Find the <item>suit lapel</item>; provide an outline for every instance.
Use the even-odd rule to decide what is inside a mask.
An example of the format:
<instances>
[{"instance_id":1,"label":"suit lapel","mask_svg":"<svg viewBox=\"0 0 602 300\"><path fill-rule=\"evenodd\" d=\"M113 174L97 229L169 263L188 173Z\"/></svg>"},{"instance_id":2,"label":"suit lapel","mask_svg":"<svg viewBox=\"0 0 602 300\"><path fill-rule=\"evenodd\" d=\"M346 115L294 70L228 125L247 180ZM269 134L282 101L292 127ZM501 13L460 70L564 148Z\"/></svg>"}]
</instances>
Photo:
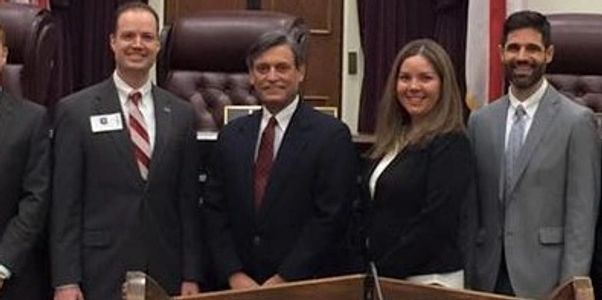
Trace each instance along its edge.
<instances>
[{"instance_id":1,"label":"suit lapel","mask_svg":"<svg viewBox=\"0 0 602 300\"><path fill-rule=\"evenodd\" d=\"M514 176L509 188L512 191L520 179L537 148L546 132L550 128L550 124L557 112L559 99L558 94L555 94L551 87L548 88L540 101L539 105L524 143L520 151L516 168L516 175Z\"/></svg>"},{"instance_id":2,"label":"suit lapel","mask_svg":"<svg viewBox=\"0 0 602 300\"><path fill-rule=\"evenodd\" d=\"M152 94L154 107L155 121L155 141L151 157L151 161L149 169L148 179L152 178L154 173L153 170L157 169L162 157L169 136L170 136L172 128L172 118L171 107L169 99L159 96L156 90L155 85L152 88Z\"/></svg>"},{"instance_id":3,"label":"suit lapel","mask_svg":"<svg viewBox=\"0 0 602 300\"><path fill-rule=\"evenodd\" d=\"M240 163L242 174L241 182L244 184L243 189L243 195L248 195L247 199L242 199L243 204L247 208L244 210L250 212L249 217L252 221L255 217L254 185L255 151L261 119L261 111L259 111L254 113L246 122L238 124L238 130L240 141L239 150L240 148Z\"/></svg>"},{"instance_id":4,"label":"suit lapel","mask_svg":"<svg viewBox=\"0 0 602 300\"><path fill-rule=\"evenodd\" d=\"M8 94L0 90L0 141L4 141L5 136L10 128L7 128L10 123L10 119L14 117L13 110L13 102L12 104L13 99L10 98ZM0 147L0 153L5 147Z\"/></svg>"},{"instance_id":5,"label":"suit lapel","mask_svg":"<svg viewBox=\"0 0 602 300\"><path fill-rule=\"evenodd\" d=\"M493 166L496 170L494 174L499 174L498 187L498 199L503 202L504 196L504 185L505 169L503 165L505 161L505 146L507 119L507 115L509 103L509 98L506 96L497 102L491 105L496 105L493 114L494 120L492 130L494 144L493 147L493 156L495 159Z\"/></svg>"},{"instance_id":6,"label":"suit lapel","mask_svg":"<svg viewBox=\"0 0 602 300\"><path fill-rule=\"evenodd\" d=\"M369 187L370 182L370 178L376 167L382 159L384 157L381 157L377 159L370 159L368 163L367 164L366 170L362 175L361 181L362 185L362 186Z\"/></svg>"},{"instance_id":7,"label":"suit lapel","mask_svg":"<svg viewBox=\"0 0 602 300\"><path fill-rule=\"evenodd\" d=\"M359 190L360 199L369 205L368 207L373 206L373 202L376 198L376 193L372 196L370 188L370 181L373 173L377 166L380 162L383 157L379 157L381 158L375 159L370 158L366 165L365 170L361 174L361 182ZM400 154L398 153L393 160L395 160ZM378 185L378 179L376 183Z\"/></svg>"},{"instance_id":8,"label":"suit lapel","mask_svg":"<svg viewBox=\"0 0 602 300\"><path fill-rule=\"evenodd\" d=\"M96 96L95 111L97 115L120 113L122 118L123 129L106 133L111 139L122 156L122 161L127 164L127 169L130 170L130 175L134 177L139 183L143 183L139 170L136 164L131 140L129 136L126 119L122 110L116 88L111 78L105 81L100 93Z\"/></svg>"},{"instance_id":9,"label":"suit lapel","mask_svg":"<svg viewBox=\"0 0 602 300\"><path fill-rule=\"evenodd\" d=\"M304 148L308 140L308 134L311 130L311 124L305 121L309 118L309 108L304 105L301 101L298 106L286 130L271 171L262 205L259 211L259 220L263 219L267 214L276 201L283 200L278 196L288 177L288 173L293 169L293 165Z\"/></svg>"}]
</instances>

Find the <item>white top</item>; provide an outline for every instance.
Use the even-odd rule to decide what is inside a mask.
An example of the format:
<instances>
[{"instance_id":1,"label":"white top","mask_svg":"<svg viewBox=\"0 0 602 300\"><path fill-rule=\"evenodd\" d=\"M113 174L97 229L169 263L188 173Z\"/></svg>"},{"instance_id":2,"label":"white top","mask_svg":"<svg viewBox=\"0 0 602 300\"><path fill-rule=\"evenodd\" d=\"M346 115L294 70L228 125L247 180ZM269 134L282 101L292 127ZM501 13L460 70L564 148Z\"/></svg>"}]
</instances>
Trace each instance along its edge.
<instances>
[{"instance_id":1,"label":"white top","mask_svg":"<svg viewBox=\"0 0 602 300\"><path fill-rule=\"evenodd\" d=\"M447 273L439 273L410 276L404 279L414 283L418 283L430 285L434 284L449 288L455 288L460 289L464 288L464 270L459 270ZM378 179L384 171L396 157L399 151L396 149L387 153L379 162L372 173L369 182L369 187L371 198L374 199L375 189Z\"/></svg>"},{"instance_id":2,"label":"white top","mask_svg":"<svg viewBox=\"0 0 602 300\"><path fill-rule=\"evenodd\" d=\"M142 94L142 98L139 107L140 110L145 122L147 132L149 135L149 139L150 149L152 150L154 146L156 133L156 126L154 110L154 104L151 91L152 83L151 85L150 77L145 84L141 88L136 90L131 87L124 81L120 77L115 70L113 74L113 78L117 91L121 107L126 124L129 124L129 118L127 105L128 95L134 91L138 91Z\"/></svg>"},{"instance_id":3,"label":"white top","mask_svg":"<svg viewBox=\"0 0 602 300\"><path fill-rule=\"evenodd\" d=\"M449 288L462 289L464 288L464 270L453 271L453 272L437 274L431 274L411 276L407 277L406 280L415 283L430 285L438 285Z\"/></svg>"},{"instance_id":4,"label":"white top","mask_svg":"<svg viewBox=\"0 0 602 300\"><path fill-rule=\"evenodd\" d=\"M525 129L523 137L523 143L528 133L530 128L535 114L543 96L548 86L547 80L544 78L542 83L540 87L529 97L522 102L517 99L513 94L510 88L509 96L510 104L508 108L506 127L505 138L505 148L506 150L510 132L514 119L515 112L518 105L522 105L526 113L524 118L526 118Z\"/></svg>"},{"instance_id":5,"label":"white top","mask_svg":"<svg viewBox=\"0 0 602 300\"><path fill-rule=\"evenodd\" d=\"M274 138L273 154L274 158L275 158L282 142L285 133L287 128L298 105L299 101L299 97L297 95L294 100L290 104L280 111L274 116L277 122L275 127ZM255 151L255 159L257 157L262 135L272 115L264 106L262 109L262 117L260 125L260 129L257 140Z\"/></svg>"},{"instance_id":6,"label":"white top","mask_svg":"<svg viewBox=\"0 0 602 300\"><path fill-rule=\"evenodd\" d=\"M0 264L0 280L9 279L11 276L12 275L9 269L4 266L5 265Z\"/></svg>"},{"instance_id":7,"label":"white top","mask_svg":"<svg viewBox=\"0 0 602 300\"><path fill-rule=\"evenodd\" d=\"M374 199L375 188L377 183L378 179L382 173L394 159L397 156L398 152L397 148L392 151L387 153L379 162L373 171L370 178L369 183L369 188L371 199Z\"/></svg>"}]
</instances>

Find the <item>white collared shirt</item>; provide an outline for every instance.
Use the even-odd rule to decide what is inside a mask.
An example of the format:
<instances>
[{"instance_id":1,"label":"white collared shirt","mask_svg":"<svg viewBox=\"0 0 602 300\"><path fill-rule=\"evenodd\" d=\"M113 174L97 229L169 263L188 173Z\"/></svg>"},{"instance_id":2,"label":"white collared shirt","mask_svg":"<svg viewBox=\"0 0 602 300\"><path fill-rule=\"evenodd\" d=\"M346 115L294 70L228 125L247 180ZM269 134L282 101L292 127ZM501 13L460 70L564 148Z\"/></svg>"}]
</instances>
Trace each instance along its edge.
<instances>
[{"instance_id":1,"label":"white collared shirt","mask_svg":"<svg viewBox=\"0 0 602 300\"><path fill-rule=\"evenodd\" d=\"M139 108L144 119L147 131L149 135L150 148L153 149L155 141L156 131L156 126L154 110L154 104L151 91L152 84L149 78L145 84L140 88L136 90L142 94L142 98L140 103ZM113 74L113 79L116 86L121 107L126 124L129 124L129 118L127 104L129 94L135 90L122 80L116 71Z\"/></svg>"},{"instance_id":2,"label":"white collared shirt","mask_svg":"<svg viewBox=\"0 0 602 300\"><path fill-rule=\"evenodd\" d=\"M283 109L274 115L277 122L277 124L275 128L273 154L275 158L282 142L285 133L287 128L298 105L299 101L298 94L293 101L287 106ZM260 125L260 130L259 132L255 150L255 158L256 160L261 140L262 135L272 115L265 106L262 109L262 117Z\"/></svg>"},{"instance_id":3,"label":"white collared shirt","mask_svg":"<svg viewBox=\"0 0 602 300\"><path fill-rule=\"evenodd\" d=\"M525 129L523 137L523 142L528 134L535 114L543 96L548 86L547 80L544 78L542 83L540 87L530 96L522 102L517 99L512 92L512 89L510 89L509 94L509 100L510 104L508 107L505 136L505 149L507 146L508 140L511 128L513 124L514 120L514 116L516 109L518 105L522 105L525 110L526 114L525 116L526 120Z\"/></svg>"}]
</instances>

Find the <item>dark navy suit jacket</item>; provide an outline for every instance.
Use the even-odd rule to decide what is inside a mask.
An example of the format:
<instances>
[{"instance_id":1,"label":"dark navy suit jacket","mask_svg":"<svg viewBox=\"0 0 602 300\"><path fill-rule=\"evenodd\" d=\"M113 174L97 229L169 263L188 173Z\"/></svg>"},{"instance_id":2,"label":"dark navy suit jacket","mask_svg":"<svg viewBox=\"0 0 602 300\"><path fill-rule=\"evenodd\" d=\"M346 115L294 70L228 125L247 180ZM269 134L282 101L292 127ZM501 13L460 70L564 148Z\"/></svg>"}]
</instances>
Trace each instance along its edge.
<instances>
[{"instance_id":1,"label":"dark navy suit jacket","mask_svg":"<svg viewBox=\"0 0 602 300\"><path fill-rule=\"evenodd\" d=\"M296 280L321 276L325 266L339 255L336 251L350 216L349 212L356 175L356 156L348 128L343 123L300 102L285 133L271 172L261 208L256 212L253 190L254 157L261 117L261 112L235 120L223 129L219 137L209 171L205 204L208 224L209 244L219 280L223 283L234 272L243 271L259 283L276 274L287 280Z\"/></svg>"}]
</instances>

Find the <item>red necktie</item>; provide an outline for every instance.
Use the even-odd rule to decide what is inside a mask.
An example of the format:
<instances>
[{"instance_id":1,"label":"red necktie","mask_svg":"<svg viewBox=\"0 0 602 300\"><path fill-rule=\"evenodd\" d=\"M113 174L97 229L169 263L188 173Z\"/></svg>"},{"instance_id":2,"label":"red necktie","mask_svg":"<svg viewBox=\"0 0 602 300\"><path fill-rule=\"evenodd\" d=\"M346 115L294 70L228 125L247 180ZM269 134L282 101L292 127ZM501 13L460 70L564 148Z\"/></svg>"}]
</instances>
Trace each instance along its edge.
<instances>
[{"instance_id":1,"label":"red necktie","mask_svg":"<svg viewBox=\"0 0 602 300\"><path fill-rule=\"evenodd\" d=\"M128 119L128 125L131 139L132 139L136 161L140 171L141 177L145 180L147 179L152 151L150 147L150 141L145 122L139 107L142 96L140 92L133 92L129 94L127 104L129 118Z\"/></svg>"},{"instance_id":2,"label":"red necktie","mask_svg":"<svg viewBox=\"0 0 602 300\"><path fill-rule=\"evenodd\" d=\"M273 148L274 144L275 127L277 123L276 118L271 117L267 125L262 134L256 162L255 163L254 185L255 199L255 205L257 209L261 206L273 162L274 154Z\"/></svg>"}]
</instances>

